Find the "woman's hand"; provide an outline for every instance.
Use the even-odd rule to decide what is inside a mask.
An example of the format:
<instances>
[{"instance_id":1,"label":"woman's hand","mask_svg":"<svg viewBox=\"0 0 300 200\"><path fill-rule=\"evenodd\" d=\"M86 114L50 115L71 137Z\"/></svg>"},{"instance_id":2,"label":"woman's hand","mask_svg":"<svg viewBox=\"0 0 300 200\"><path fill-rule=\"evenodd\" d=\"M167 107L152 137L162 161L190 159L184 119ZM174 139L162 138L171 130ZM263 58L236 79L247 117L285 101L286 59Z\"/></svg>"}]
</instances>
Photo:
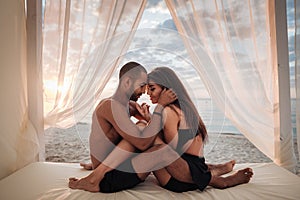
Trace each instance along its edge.
<instances>
[{"instance_id":1,"label":"woman's hand","mask_svg":"<svg viewBox=\"0 0 300 200\"><path fill-rule=\"evenodd\" d=\"M161 106L165 106L164 107L173 102L177 99L177 96L175 92L171 89L164 89L161 93L159 98L158 100L158 104L163 105Z\"/></svg>"}]
</instances>

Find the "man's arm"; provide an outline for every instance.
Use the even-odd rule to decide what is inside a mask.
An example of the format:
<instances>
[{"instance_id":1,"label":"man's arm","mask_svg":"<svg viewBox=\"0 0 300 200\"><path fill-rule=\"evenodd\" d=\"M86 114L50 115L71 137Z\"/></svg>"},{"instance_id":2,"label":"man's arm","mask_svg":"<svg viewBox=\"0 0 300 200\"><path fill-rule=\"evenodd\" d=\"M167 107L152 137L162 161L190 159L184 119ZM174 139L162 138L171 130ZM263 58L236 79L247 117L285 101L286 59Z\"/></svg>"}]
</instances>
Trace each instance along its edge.
<instances>
[{"instance_id":1,"label":"man's arm","mask_svg":"<svg viewBox=\"0 0 300 200\"><path fill-rule=\"evenodd\" d=\"M154 140L156 135L161 129L161 117L158 115L154 115L151 120L149 124L150 127L145 130L140 130L136 125L129 117L127 111L125 107L117 102L105 102L110 105L105 105L106 109L106 112L100 111L97 112L97 116L99 123L105 120L109 121L109 123L113 126L116 131L121 137L129 142L134 146L142 151L146 149L151 145ZM159 106L162 111L163 107ZM145 137L146 133L148 137Z\"/></svg>"},{"instance_id":2,"label":"man's arm","mask_svg":"<svg viewBox=\"0 0 300 200\"><path fill-rule=\"evenodd\" d=\"M127 141L123 139L115 147L112 151L100 164L95 167L94 166L95 175L95 177L96 175L98 180L102 180L105 174L106 173L114 169L115 169L122 163L129 158L133 156L136 149L132 144ZM146 125L144 124L140 124L139 127L139 129L141 129L145 128Z\"/></svg>"},{"instance_id":3,"label":"man's arm","mask_svg":"<svg viewBox=\"0 0 300 200\"><path fill-rule=\"evenodd\" d=\"M113 100L111 101L106 101L104 107L105 109L97 111L97 115L100 126L102 121L107 120L114 128L119 135L130 143L137 148L143 151L150 147L153 143L157 134L159 133L162 128L161 120L162 118L162 111L166 105L167 105L177 99L174 93L170 90L165 90L161 95L157 105L154 111L151 119L149 125L145 129L141 130L132 122L130 118L126 107L118 102Z\"/></svg>"}]
</instances>

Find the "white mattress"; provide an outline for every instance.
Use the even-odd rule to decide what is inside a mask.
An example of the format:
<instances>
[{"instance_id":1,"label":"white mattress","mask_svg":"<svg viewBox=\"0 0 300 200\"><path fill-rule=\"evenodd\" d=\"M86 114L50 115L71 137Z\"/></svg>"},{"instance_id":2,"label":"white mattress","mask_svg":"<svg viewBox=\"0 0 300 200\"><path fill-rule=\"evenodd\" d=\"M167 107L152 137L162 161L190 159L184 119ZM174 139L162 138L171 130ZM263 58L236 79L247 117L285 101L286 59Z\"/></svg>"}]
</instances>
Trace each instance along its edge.
<instances>
[{"instance_id":1,"label":"white mattress","mask_svg":"<svg viewBox=\"0 0 300 200\"><path fill-rule=\"evenodd\" d=\"M78 190L73 190L68 188L68 177L83 177L90 173L90 171L86 171L80 168L79 164L62 163L37 162L29 165L5 178L0 181L0 200L14 200L55 199L98 199L105 199L109 200L118 199L126 200L151 199L155 200L160 199L195 199L199 200L224 199L236 200L247 199L291 199L300 200L300 178L288 171L272 163L263 163L237 164L234 169L235 170L249 166L253 168L254 172L254 176L249 183L222 190L209 187L204 191L193 191L181 193L176 193L168 191L158 186L155 178L152 174L144 182L132 189L115 193L108 194L100 193L94 193Z\"/></svg>"}]
</instances>

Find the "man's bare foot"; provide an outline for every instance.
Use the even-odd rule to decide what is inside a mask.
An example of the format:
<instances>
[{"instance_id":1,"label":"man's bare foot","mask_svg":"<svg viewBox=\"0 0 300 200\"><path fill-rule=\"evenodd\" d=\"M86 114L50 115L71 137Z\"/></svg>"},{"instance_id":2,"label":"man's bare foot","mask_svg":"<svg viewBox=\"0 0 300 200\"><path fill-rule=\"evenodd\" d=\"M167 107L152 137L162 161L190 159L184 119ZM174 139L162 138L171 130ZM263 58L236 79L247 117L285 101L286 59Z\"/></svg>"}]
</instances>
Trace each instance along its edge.
<instances>
[{"instance_id":1,"label":"man's bare foot","mask_svg":"<svg viewBox=\"0 0 300 200\"><path fill-rule=\"evenodd\" d=\"M92 182L88 175L87 177L79 179L75 178L69 178L69 187L72 189L79 189L88 191L93 192L99 192L100 188L99 187L99 183L94 182Z\"/></svg>"},{"instance_id":2,"label":"man's bare foot","mask_svg":"<svg viewBox=\"0 0 300 200\"><path fill-rule=\"evenodd\" d=\"M81 165L84 169L89 170L93 170L93 168L92 163L80 163L80 167Z\"/></svg>"},{"instance_id":3,"label":"man's bare foot","mask_svg":"<svg viewBox=\"0 0 300 200\"><path fill-rule=\"evenodd\" d=\"M253 175L253 172L251 168L247 168L240 170L235 173L232 175L225 177L218 176L212 177L211 182L208 184L216 188L223 189L246 183L248 183Z\"/></svg>"},{"instance_id":4,"label":"man's bare foot","mask_svg":"<svg viewBox=\"0 0 300 200\"><path fill-rule=\"evenodd\" d=\"M235 164L235 160L232 160L223 164L215 164L217 165L211 164L207 164L207 165L213 176L218 176L228 173L232 171Z\"/></svg>"}]
</instances>

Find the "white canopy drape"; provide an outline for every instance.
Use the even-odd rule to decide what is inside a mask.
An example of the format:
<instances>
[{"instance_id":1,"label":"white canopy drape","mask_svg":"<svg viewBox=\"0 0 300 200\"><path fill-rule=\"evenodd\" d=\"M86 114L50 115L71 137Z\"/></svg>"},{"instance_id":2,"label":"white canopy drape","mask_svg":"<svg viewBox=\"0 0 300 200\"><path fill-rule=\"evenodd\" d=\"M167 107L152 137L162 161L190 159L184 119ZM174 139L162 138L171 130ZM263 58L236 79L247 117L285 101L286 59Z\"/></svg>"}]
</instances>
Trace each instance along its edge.
<instances>
[{"instance_id":1,"label":"white canopy drape","mask_svg":"<svg viewBox=\"0 0 300 200\"><path fill-rule=\"evenodd\" d=\"M213 100L244 135L264 153L279 164L291 168L294 164L293 156L289 154L292 147L285 146L289 159L282 163L275 153L277 148L275 144L279 143L280 137L274 133L280 126L276 122L278 99L278 87L274 77L276 73L272 57L269 21L269 1L221 1L165 0L190 56L194 66L210 93ZM115 69L119 65L120 58L126 51L145 8L146 0L142 1L129 0L125 1L112 1L108 0L96 1L54 1L48 0L46 6L44 32L43 57L44 77L44 88L45 122L46 126L67 127L73 125L83 117L91 108ZM281 139L291 140L286 132L287 137L283 136Z\"/></svg>"},{"instance_id":2,"label":"white canopy drape","mask_svg":"<svg viewBox=\"0 0 300 200\"><path fill-rule=\"evenodd\" d=\"M275 134L279 127L276 121L278 114L278 90L277 79L273 79L277 74L277 63L273 62L274 56L271 49L270 26L270 13L275 11L269 9L269 1L261 1L257 2L247 1L207 1L165 0L178 30L182 35L185 45L199 74L209 90L212 98L225 114L251 142L269 157L277 163L290 169L295 168L295 162L291 140L291 132L286 132L281 135ZM276 145L281 140L290 140L284 142L280 145ZM275 151L281 151L278 155Z\"/></svg>"},{"instance_id":3,"label":"white canopy drape","mask_svg":"<svg viewBox=\"0 0 300 200\"><path fill-rule=\"evenodd\" d=\"M145 7L147 1L121 0L83 1L79 0L75 1L68 0L62 1L56 1L46 0L44 27L43 62L44 74L44 84L45 126L68 127L73 125L85 116L92 107L93 103L101 93L114 70L118 65L120 56L125 53L131 41L131 38L134 34Z\"/></svg>"},{"instance_id":4,"label":"white canopy drape","mask_svg":"<svg viewBox=\"0 0 300 200\"><path fill-rule=\"evenodd\" d=\"M31 110L34 106L30 106L31 102L36 99L36 95L33 95L35 88L31 84L37 84L37 78L32 72L35 66L29 64L32 62L27 62L27 35L26 24L25 1L12 0L7 2L0 1L0 15L1 33L0 42L2 45L0 52L1 57L0 62L0 91L1 95L0 104L1 113L0 118L0 125L1 129L0 134L0 156L1 160L0 167L0 179L1 179L32 162L38 161L40 148L38 134L40 133L34 122L31 113L35 112ZM41 122L42 116L39 117Z\"/></svg>"}]
</instances>

